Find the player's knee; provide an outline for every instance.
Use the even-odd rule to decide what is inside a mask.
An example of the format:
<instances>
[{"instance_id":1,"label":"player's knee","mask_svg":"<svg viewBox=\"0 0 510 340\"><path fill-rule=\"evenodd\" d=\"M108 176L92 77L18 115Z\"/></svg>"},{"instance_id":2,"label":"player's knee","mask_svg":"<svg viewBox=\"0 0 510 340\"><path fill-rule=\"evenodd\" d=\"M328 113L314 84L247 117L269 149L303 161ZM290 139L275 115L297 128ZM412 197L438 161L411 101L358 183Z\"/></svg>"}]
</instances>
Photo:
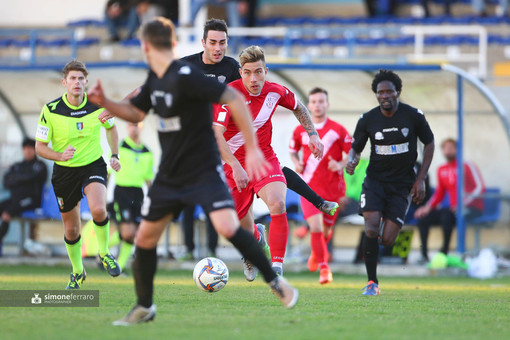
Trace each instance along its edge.
<instances>
[{"instance_id":1,"label":"player's knee","mask_svg":"<svg viewBox=\"0 0 510 340\"><path fill-rule=\"evenodd\" d=\"M103 221L107 216L106 210L105 207L97 205L98 206L90 206L90 212L92 216L95 221Z\"/></svg>"},{"instance_id":2,"label":"player's knee","mask_svg":"<svg viewBox=\"0 0 510 340\"><path fill-rule=\"evenodd\" d=\"M135 231L130 230L128 231L124 231L121 236L122 240L127 242L129 243L133 243L135 238Z\"/></svg>"},{"instance_id":3,"label":"player's knee","mask_svg":"<svg viewBox=\"0 0 510 340\"><path fill-rule=\"evenodd\" d=\"M274 214L281 214L285 213L286 209L286 207L285 200L281 199L277 199L273 200L268 203L268 207L271 213Z\"/></svg>"},{"instance_id":4,"label":"player's knee","mask_svg":"<svg viewBox=\"0 0 510 340\"><path fill-rule=\"evenodd\" d=\"M367 226L365 230L365 235L369 238L377 238L379 235L378 229L376 228L371 228Z\"/></svg>"},{"instance_id":5,"label":"player's knee","mask_svg":"<svg viewBox=\"0 0 510 340\"><path fill-rule=\"evenodd\" d=\"M381 239L381 244L384 246L393 246L394 242L395 244L396 237L392 236L384 235Z\"/></svg>"}]
</instances>

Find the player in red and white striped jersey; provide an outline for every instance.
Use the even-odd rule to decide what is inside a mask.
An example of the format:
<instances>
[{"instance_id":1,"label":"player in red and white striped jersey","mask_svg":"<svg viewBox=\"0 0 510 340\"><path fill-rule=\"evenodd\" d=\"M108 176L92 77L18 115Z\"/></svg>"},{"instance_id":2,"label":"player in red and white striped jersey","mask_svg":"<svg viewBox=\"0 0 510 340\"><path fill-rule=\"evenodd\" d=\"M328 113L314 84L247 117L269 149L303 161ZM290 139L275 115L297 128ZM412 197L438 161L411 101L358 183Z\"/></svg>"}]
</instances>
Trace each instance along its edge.
<instances>
[{"instance_id":1,"label":"player in red and white striped jersey","mask_svg":"<svg viewBox=\"0 0 510 340\"><path fill-rule=\"evenodd\" d=\"M322 159L323 147L306 106L295 98L294 94L284 86L266 81L267 69L263 50L257 46L251 46L242 51L240 56L241 70L241 79L228 84L244 95L253 117L253 124L256 131L258 141L265 158L271 165L267 176L257 181L250 182L244 168L244 159L245 155L244 140L235 124L230 118L229 108L224 105L215 107L213 127L215 131L222 158L225 163L224 169L238 215L244 228L253 232L254 228L252 205L255 193L267 204L271 217L268 240L271 252L271 258L274 270L281 274L288 236L288 224L286 213L285 197L287 188L286 181L277 158L271 146L272 130L271 118L278 105L287 108L293 112L309 136L309 146L314 156Z\"/></svg>"},{"instance_id":2,"label":"player in red and white striped jersey","mask_svg":"<svg viewBox=\"0 0 510 340\"><path fill-rule=\"evenodd\" d=\"M312 119L324 146L324 157L320 160L313 157L308 146L308 135L301 125L296 127L290 142L290 152L291 158L295 165L296 172L300 173L307 184L322 197L329 201L338 202L345 194L346 187L343 175L343 169L346 163L343 154L349 152L351 145L351 137L346 128L332 120L326 115L329 108L328 94L326 90L317 87L310 91L308 107L312 115ZM332 216L323 213L303 198L301 204L304 216L311 229L311 245L312 249L308 264L309 270L313 272L320 268L320 284L326 284L332 282L332 274L327 262L327 243L332 236L332 228L337 217L338 211Z\"/></svg>"}]
</instances>

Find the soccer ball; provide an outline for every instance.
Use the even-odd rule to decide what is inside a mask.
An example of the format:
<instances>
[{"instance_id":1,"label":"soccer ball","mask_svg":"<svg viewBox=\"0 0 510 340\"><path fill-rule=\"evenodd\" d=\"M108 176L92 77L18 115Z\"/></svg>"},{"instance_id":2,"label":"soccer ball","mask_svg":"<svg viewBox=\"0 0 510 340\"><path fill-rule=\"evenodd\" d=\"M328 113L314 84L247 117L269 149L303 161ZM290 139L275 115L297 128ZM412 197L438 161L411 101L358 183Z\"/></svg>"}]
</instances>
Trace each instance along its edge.
<instances>
[{"instance_id":1,"label":"soccer ball","mask_svg":"<svg viewBox=\"0 0 510 340\"><path fill-rule=\"evenodd\" d=\"M208 257L199 261L195 266L193 273L193 279L198 288L211 293L216 292L220 290L227 284L229 276L229 272L227 267L224 262L217 258L212 257Z\"/></svg>"}]
</instances>

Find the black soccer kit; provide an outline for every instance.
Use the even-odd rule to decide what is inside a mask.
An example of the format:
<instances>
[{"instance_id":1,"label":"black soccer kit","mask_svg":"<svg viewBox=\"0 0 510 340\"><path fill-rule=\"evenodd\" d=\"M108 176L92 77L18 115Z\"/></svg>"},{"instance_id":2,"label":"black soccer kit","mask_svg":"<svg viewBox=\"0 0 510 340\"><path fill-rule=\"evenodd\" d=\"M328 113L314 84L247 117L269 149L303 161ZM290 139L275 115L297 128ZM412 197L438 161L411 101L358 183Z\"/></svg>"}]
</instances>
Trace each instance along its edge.
<instances>
[{"instance_id":1,"label":"black soccer kit","mask_svg":"<svg viewBox=\"0 0 510 340\"><path fill-rule=\"evenodd\" d=\"M185 205L200 204L206 213L225 208L234 208L233 201L224 180L224 175L217 146L212 128L212 102L218 102L226 87L215 79L206 76L192 65L181 61L173 61L162 78L158 78L153 71L149 71L148 77L139 94L131 99L131 103L142 111L147 112L153 107L162 152L159 170L142 207L142 218L151 221L156 221L171 213L176 217Z\"/></svg>"},{"instance_id":2,"label":"black soccer kit","mask_svg":"<svg viewBox=\"0 0 510 340\"><path fill-rule=\"evenodd\" d=\"M181 58L181 60L192 64L199 68L204 74L205 76L215 78L221 83L227 84L235 80L240 79L240 75L239 71L240 65L234 58L226 56L218 63L214 64L205 64L203 61L203 50L202 52L191 55Z\"/></svg>"},{"instance_id":3,"label":"black soccer kit","mask_svg":"<svg viewBox=\"0 0 510 340\"><path fill-rule=\"evenodd\" d=\"M416 178L413 168L417 157L417 138L426 145L434 141L434 136L422 111L400 102L398 108L393 117L387 117L382 114L379 106L362 115L357 124L353 137L352 147L357 153L361 153L369 138L371 143L370 159L360 198L360 211L382 211L383 217L392 221L401 227L404 221L410 201L409 195Z\"/></svg>"}]
</instances>

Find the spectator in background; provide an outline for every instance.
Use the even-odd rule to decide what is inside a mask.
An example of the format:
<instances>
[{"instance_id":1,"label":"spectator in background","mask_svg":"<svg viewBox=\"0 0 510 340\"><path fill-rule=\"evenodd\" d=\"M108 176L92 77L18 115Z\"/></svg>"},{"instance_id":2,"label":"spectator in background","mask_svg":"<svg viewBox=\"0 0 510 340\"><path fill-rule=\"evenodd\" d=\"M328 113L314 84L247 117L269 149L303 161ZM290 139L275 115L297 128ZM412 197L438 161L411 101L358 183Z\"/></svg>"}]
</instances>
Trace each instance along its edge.
<instances>
[{"instance_id":1,"label":"spectator in background","mask_svg":"<svg viewBox=\"0 0 510 340\"><path fill-rule=\"evenodd\" d=\"M417 209L414 216L419 219L418 222L422 244L422 261L428 261L427 246L428 233L431 225L436 224L440 224L443 230L444 239L441 253L448 254L450 239L456 220L457 194L457 163L456 159L457 149L457 142L450 138L443 141L441 145L442 154L448 161L437 169L437 186L435 191L430 200L423 206ZM466 219L472 219L478 217L483 213L484 205L483 201L479 196L485 192L484 182L478 169L473 163L464 162L464 190L466 195L463 202L466 207ZM439 207L444 198L446 193L449 197L448 207Z\"/></svg>"},{"instance_id":2,"label":"spectator in background","mask_svg":"<svg viewBox=\"0 0 510 340\"><path fill-rule=\"evenodd\" d=\"M105 21L109 32L110 38L109 36L110 41L115 42L120 41L119 29L122 27L126 27L128 39L134 38L136 31L139 26L139 21L136 9L136 2L133 0L108 0L106 5L105 14Z\"/></svg>"},{"instance_id":3,"label":"spectator in background","mask_svg":"<svg viewBox=\"0 0 510 340\"><path fill-rule=\"evenodd\" d=\"M136 7L140 23L144 23L150 21L156 17L159 16L165 17L171 20L177 24L178 22L178 0L138 0Z\"/></svg>"},{"instance_id":4,"label":"spectator in background","mask_svg":"<svg viewBox=\"0 0 510 340\"><path fill-rule=\"evenodd\" d=\"M396 12L397 4L397 0L364 0L367 13L369 17L388 16L394 16Z\"/></svg>"},{"instance_id":5,"label":"spectator in background","mask_svg":"<svg viewBox=\"0 0 510 340\"><path fill-rule=\"evenodd\" d=\"M22 212L40 207L42 195L43 187L47 177L47 169L45 164L37 158L35 151L35 140L27 138L22 142L23 152L23 161L16 163L10 167L4 177L3 181L4 187L10 191L10 198L1 202L0 203L1 224L0 225L0 246L4 237L8 231L11 218L15 216L19 216Z\"/></svg>"},{"instance_id":6,"label":"spectator in background","mask_svg":"<svg viewBox=\"0 0 510 340\"><path fill-rule=\"evenodd\" d=\"M186 247L186 253L178 260L185 261L189 261L194 260L193 252L195 248L194 237L195 205L188 205L183 209L182 214L182 226L184 234L184 240ZM206 216L207 242L208 252L207 256L212 257L216 257L216 250L218 243L218 235L211 221L208 216Z\"/></svg>"}]
</instances>

